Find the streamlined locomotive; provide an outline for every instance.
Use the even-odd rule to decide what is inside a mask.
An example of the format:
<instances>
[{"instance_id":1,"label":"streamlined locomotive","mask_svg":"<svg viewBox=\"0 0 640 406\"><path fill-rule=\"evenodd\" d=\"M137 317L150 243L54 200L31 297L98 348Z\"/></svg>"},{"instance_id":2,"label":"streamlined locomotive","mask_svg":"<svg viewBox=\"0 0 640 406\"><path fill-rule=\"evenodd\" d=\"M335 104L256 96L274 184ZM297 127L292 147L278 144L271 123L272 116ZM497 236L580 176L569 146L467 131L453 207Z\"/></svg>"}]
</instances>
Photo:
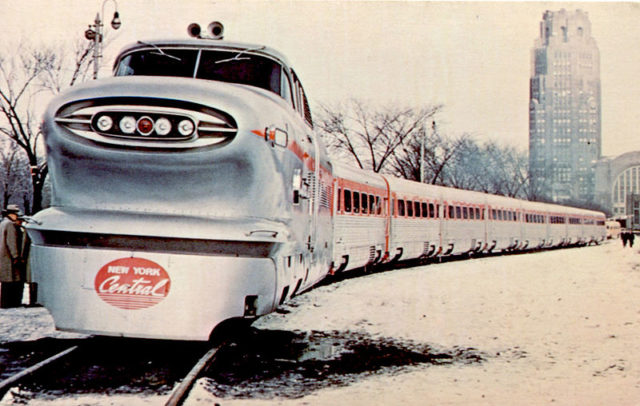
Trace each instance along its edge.
<instances>
[{"instance_id":1,"label":"streamlined locomotive","mask_svg":"<svg viewBox=\"0 0 640 406\"><path fill-rule=\"evenodd\" d=\"M114 63L114 76L70 89L54 100L46 111L43 125L53 194L51 207L38 213L27 229L32 240L31 264L40 302L50 311L58 329L117 336L207 341L215 327L228 320L252 319L271 312L290 297L313 286L330 273L397 260L466 253L524 249L600 241L604 238L603 213L551 206L412 182L333 164L314 130L309 104L299 77L281 53L264 46L221 41L221 25L213 25L212 38L201 38L197 26L189 26L194 39L138 42L123 49Z\"/></svg>"}]
</instances>

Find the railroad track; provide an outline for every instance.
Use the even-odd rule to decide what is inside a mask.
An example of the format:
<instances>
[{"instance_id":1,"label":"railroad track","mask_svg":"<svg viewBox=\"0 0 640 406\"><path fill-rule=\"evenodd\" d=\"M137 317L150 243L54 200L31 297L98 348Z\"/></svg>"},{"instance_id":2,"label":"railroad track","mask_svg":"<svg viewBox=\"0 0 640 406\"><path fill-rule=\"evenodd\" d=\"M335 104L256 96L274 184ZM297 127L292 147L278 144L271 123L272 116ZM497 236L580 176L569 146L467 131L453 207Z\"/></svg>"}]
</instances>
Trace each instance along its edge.
<instances>
[{"instance_id":1,"label":"railroad track","mask_svg":"<svg viewBox=\"0 0 640 406\"><path fill-rule=\"evenodd\" d=\"M22 389L13 393L16 397L22 397L21 390L30 395L59 397L69 393L68 388L72 388L80 393L118 393L124 385L126 393L157 394L164 393L173 388L166 402L166 406L177 406L183 403L200 374L215 361L216 355L227 344L223 342L214 345L205 343L183 343L179 346L172 343L148 340L109 339L94 337L75 341L79 342L49 356L45 355L47 351L32 348L37 346L32 344L26 349L5 349L3 353L5 357L4 379L0 380L0 400L10 389L18 387ZM128 345L133 347L128 353L112 356L117 348ZM130 354L139 352L144 346L152 349L135 359L131 359ZM172 358L164 360L162 352L168 353L171 349L178 353ZM106 354L98 354L101 347ZM44 360L34 361L44 356L48 356ZM111 347L104 350L105 342Z\"/></svg>"},{"instance_id":2,"label":"railroad track","mask_svg":"<svg viewBox=\"0 0 640 406\"><path fill-rule=\"evenodd\" d=\"M224 343L212 348L203 355L181 382L180 384L175 387L165 405L166 406L180 406L186 398L193 385L198 377L202 372L205 369L214 362L215 358L219 351L224 345Z\"/></svg>"},{"instance_id":3,"label":"railroad track","mask_svg":"<svg viewBox=\"0 0 640 406\"><path fill-rule=\"evenodd\" d=\"M0 398L13 386L19 383L23 379L34 373L47 367L67 356L77 350L79 346L75 345L68 348L25 369L1 381L0 382Z\"/></svg>"}]
</instances>

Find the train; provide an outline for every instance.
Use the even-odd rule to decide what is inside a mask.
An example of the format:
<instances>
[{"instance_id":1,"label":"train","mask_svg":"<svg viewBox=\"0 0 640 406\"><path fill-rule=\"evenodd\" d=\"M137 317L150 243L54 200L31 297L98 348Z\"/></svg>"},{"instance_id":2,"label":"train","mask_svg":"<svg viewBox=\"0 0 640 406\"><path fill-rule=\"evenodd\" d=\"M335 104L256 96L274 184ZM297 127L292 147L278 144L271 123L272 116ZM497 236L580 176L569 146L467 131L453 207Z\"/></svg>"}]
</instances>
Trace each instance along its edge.
<instances>
[{"instance_id":1,"label":"train","mask_svg":"<svg viewBox=\"0 0 640 406\"><path fill-rule=\"evenodd\" d=\"M233 42L222 39L222 25L215 22L205 34L197 24L189 27L190 38L136 42L124 48L115 59L112 76L68 89L48 105L42 124L52 188L51 206L35 215L27 228L32 242L30 264L39 302L48 309L58 330L119 337L204 341L209 340L218 327L230 321L250 321L272 312L294 296L313 287L329 275L400 261L598 243L605 239L604 213L414 182L347 166L331 159L314 125L309 103L300 78L282 53L266 46Z\"/></svg>"}]
</instances>

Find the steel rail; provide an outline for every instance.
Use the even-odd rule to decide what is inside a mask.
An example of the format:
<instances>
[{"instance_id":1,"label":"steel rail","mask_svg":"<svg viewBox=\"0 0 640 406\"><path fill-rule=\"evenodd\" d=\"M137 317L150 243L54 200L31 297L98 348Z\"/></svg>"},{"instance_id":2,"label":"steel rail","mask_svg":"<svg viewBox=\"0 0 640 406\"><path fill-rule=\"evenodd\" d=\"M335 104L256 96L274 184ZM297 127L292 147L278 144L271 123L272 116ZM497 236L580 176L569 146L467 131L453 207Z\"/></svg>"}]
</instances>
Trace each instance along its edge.
<instances>
[{"instance_id":1,"label":"steel rail","mask_svg":"<svg viewBox=\"0 0 640 406\"><path fill-rule=\"evenodd\" d=\"M0 396L3 396L10 387L12 385L16 383L25 377L71 353L79 347L77 345L69 348L54 355L23 370L4 380L0 382Z\"/></svg>"},{"instance_id":2,"label":"steel rail","mask_svg":"<svg viewBox=\"0 0 640 406\"><path fill-rule=\"evenodd\" d=\"M217 353L225 344L221 344L212 348L208 352L204 354L182 381L179 385L174 388L168 400L165 404L165 406L180 406L187 396L196 379L205 368L213 362Z\"/></svg>"}]
</instances>

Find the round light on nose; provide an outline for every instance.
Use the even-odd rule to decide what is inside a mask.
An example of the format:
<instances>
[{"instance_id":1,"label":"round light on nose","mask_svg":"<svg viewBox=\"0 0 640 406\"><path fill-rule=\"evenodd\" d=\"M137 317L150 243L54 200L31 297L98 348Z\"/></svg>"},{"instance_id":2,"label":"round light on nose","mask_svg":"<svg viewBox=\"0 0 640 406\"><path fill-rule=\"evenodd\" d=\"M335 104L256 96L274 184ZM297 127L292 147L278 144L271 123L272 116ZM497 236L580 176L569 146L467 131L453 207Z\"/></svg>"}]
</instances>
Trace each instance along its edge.
<instances>
[{"instance_id":1,"label":"round light on nose","mask_svg":"<svg viewBox=\"0 0 640 406\"><path fill-rule=\"evenodd\" d=\"M194 125L192 121L187 119L183 119L185 120L180 121L178 125L178 132L183 136L188 136L192 134L194 130Z\"/></svg>"},{"instance_id":2,"label":"round light on nose","mask_svg":"<svg viewBox=\"0 0 640 406\"><path fill-rule=\"evenodd\" d=\"M171 122L166 118L162 117L157 120L155 124L155 130L158 135L163 136L164 136L170 133L171 129Z\"/></svg>"},{"instance_id":3,"label":"round light on nose","mask_svg":"<svg viewBox=\"0 0 640 406\"><path fill-rule=\"evenodd\" d=\"M125 134L132 134L135 132L136 126L136 121L134 117L130 116L125 116L120 120L119 125L121 131Z\"/></svg>"},{"instance_id":4,"label":"round light on nose","mask_svg":"<svg viewBox=\"0 0 640 406\"><path fill-rule=\"evenodd\" d=\"M113 120L110 116L106 115L101 115L98 119L96 123L98 130L104 132L108 131L112 128L113 124Z\"/></svg>"},{"instance_id":5,"label":"round light on nose","mask_svg":"<svg viewBox=\"0 0 640 406\"><path fill-rule=\"evenodd\" d=\"M150 117L144 116L140 118L139 118L137 122L137 128L138 132L142 135L148 135L152 132L154 128L154 123L153 121Z\"/></svg>"}]
</instances>

